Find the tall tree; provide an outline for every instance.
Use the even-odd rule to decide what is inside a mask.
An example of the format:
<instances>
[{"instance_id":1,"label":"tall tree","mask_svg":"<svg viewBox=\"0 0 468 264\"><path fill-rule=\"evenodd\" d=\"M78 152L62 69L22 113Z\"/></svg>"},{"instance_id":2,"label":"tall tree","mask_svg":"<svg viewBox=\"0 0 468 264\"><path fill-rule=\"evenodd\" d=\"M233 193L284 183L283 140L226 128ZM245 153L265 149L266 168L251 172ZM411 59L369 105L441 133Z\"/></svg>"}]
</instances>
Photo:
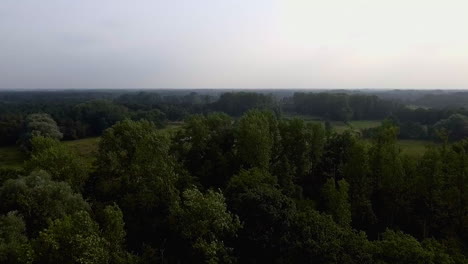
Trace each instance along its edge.
<instances>
[{"instance_id":1,"label":"tall tree","mask_svg":"<svg viewBox=\"0 0 468 264\"><path fill-rule=\"evenodd\" d=\"M300 185L305 182L307 177L311 174L313 169L318 165L319 159L322 153L325 140L325 132L321 125L307 124L298 118L291 120L284 120L279 123L279 128L281 140L276 154L272 170L275 175L277 175L280 184L285 187L293 183ZM288 176L292 179L287 180Z\"/></svg>"},{"instance_id":2,"label":"tall tree","mask_svg":"<svg viewBox=\"0 0 468 264\"><path fill-rule=\"evenodd\" d=\"M190 174L198 178L200 182L205 188L214 187L224 187L227 182L237 169L237 165L235 160L233 151L234 141L234 131L233 120L225 114L214 113L206 116L196 115L189 118L184 125L183 129L178 133L174 141L176 153L179 159L185 166L188 170Z\"/></svg>"},{"instance_id":3,"label":"tall tree","mask_svg":"<svg viewBox=\"0 0 468 264\"><path fill-rule=\"evenodd\" d=\"M275 177L261 169L256 168L246 171L242 171L231 179L226 190L226 195L229 207L234 213L238 215L243 223L243 228L239 230L239 238L236 244L240 254L240 262L271 262L280 257L284 250L284 246L287 241L287 235L295 209L295 205L292 199L286 196L275 186L277 181Z\"/></svg>"},{"instance_id":4,"label":"tall tree","mask_svg":"<svg viewBox=\"0 0 468 264\"><path fill-rule=\"evenodd\" d=\"M351 205L351 210L353 226L362 230L366 230L370 225L375 223L376 217L373 211L371 197L373 190L373 181L370 173L368 151L366 145L362 142L357 142L352 145L348 153L348 157L343 169L344 178L349 184L349 198Z\"/></svg>"},{"instance_id":5,"label":"tall tree","mask_svg":"<svg viewBox=\"0 0 468 264\"><path fill-rule=\"evenodd\" d=\"M159 247L163 245L168 235L169 228L167 224L170 209L178 199L178 193L176 185L178 179L175 168L175 162L169 153L170 142L167 136L156 129L153 123L146 121L135 121L125 120L106 130L100 141L96 164L97 170L92 180L97 199L105 203L117 203L123 212L129 244L134 250L142 250L143 244Z\"/></svg>"},{"instance_id":6,"label":"tall tree","mask_svg":"<svg viewBox=\"0 0 468 264\"><path fill-rule=\"evenodd\" d=\"M273 114L256 110L253 110L246 113L238 122L237 135L237 156L244 168L258 167L268 169L270 164L270 161L274 152L274 148L277 147L279 136L277 125L277 121Z\"/></svg>"},{"instance_id":7,"label":"tall tree","mask_svg":"<svg viewBox=\"0 0 468 264\"><path fill-rule=\"evenodd\" d=\"M333 178L329 178L325 184L322 188L322 196L324 200L324 207L326 212L332 216L336 223L345 227L349 227L351 223L351 207L348 196L349 186L345 179L339 180L337 183Z\"/></svg>"}]
</instances>

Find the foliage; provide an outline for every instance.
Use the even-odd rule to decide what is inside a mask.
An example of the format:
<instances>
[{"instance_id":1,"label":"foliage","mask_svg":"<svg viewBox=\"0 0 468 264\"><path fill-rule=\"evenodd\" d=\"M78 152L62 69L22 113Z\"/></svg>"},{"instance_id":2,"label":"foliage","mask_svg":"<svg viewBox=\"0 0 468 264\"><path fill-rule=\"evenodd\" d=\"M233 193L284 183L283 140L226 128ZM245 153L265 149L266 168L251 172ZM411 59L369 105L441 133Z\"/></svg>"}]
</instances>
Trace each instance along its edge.
<instances>
[{"instance_id":1,"label":"foliage","mask_svg":"<svg viewBox=\"0 0 468 264\"><path fill-rule=\"evenodd\" d=\"M136 121L124 120L106 131L101 139L96 164L97 170L92 182L95 193L96 199L105 202L116 202L123 211L130 242L134 247L141 248L144 243L164 243L164 234L159 230L165 230L170 209L178 198L178 192L176 188L177 177L174 161L169 154L170 143L165 134L157 130L152 122L144 121ZM152 228L146 228L149 224ZM155 239L157 233L159 238ZM144 213L144 218L140 217Z\"/></svg>"},{"instance_id":2,"label":"foliage","mask_svg":"<svg viewBox=\"0 0 468 264\"><path fill-rule=\"evenodd\" d=\"M245 114L238 122L237 137L237 156L239 160L244 168L258 167L265 168L269 167L270 162L278 134L277 122L273 115L267 112L263 112L256 110L252 110Z\"/></svg>"},{"instance_id":3,"label":"foliage","mask_svg":"<svg viewBox=\"0 0 468 264\"><path fill-rule=\"evenodd\" d=\"M290 226L291 221L295 209L295 205L292 199L282 194L280 190L275 187L276 179L267 172L260 169L255 168L247 171L242 171L231 179L226 190L226 194L228 202L231 206L233 212L238 215L243 223L243 227L239 232L239 238L237 247L242 253L239 260L246 262L256 259L264 261L272 261L280 256L282 251L283 246L287 238L285 235Z\"/></svg>"},{"instance_id":4,"label":"foliage","mask_svg":"<svg viewBox=\"0 0 468 264\"><path fill-rule=\"evenodd\" d=\"M174 209L173 217L180 220L177 224L180 235L191 244L191 247L195 252L191 259L192 261L197 259L201 262L209 263L230 262L230 257L232 249L226 246L224 242L226 238L233 237L240 227L240 223L237 217L233 215L227 210L223 194L210 190L205 195L195 189L189 189L183 192L182 197L181 204ZM201 258L196 256L201 254Z\"/></svg>"},{"instance_id":5,"label":"foliage","mask_svg":"<svg viewBox=\"0 0 468 264\"><path fill-rule=\"evenodd\" d=\"M430 263L430 255L424 249L421 245L415 238L405 234L401 232L397 232L390 230L386 230L382 235L382 240L374 242L376 249L376 260L380 263L398 263L419 264Z\"/></svg>"},{"instance_id":6,"label":"foliage","mask_svg":"<svg viewBox=\"0 0 468 264\"><path fill-rule=\"evenodd\" d=\"M82 188L88 176L88 169L84 162L74 153L72 152L59 142L49 138L41 137L34 137L31 141L32 146L31 159L25 164L25 168L29 171L38 170L46 171L55 181L65 181L76 191Z\"/></svg>"},{"instance_id":7,"label":"foliage","mask_svg":"<svg viewBox=\"0 0 468 264\"><path fill-rule=\"evenodd\" d=\"M66 215L62 218L54 220L45 230L41 231L35 243L35 247L38 261L44 263L57 263L104 264L109 262L109 253L106 248L107 241L101 237L98 224L93 221L87 212L80 211L70 215Z\"/></svg>"},{"instance_id":8,"label":"foliage","mask_svg":"<svg viewBox=\"0 0 468 264\"><path fill-rule=\"evenodd\" d=\"M0 262L6 264L25 263L32 263L33 259L33 251L30 243L26 234L26 229L25 224L21 216L16 212L10 212L5 215L0 215Z\"/></svg>"},{"instance_id":9,"label":"foliage","mask_svg":"<svg viewBox=\"0 0 468 264\"><path fill-rule=\"evenodd\" d=\"M26 117L25 124L25 131L21 139L21 145L25 150L30 150L31 146L31 138L39 136L46 137L58 140L62 138L63 134L60 131L55 121L47 114L41 113L33 114Z\"/></svg>"},{"instance_id":10,"label":"foliage","mask_svg":"<svg viewBox=\"0 0 468 264\"><path fill-rule=\"evenodd\" d=\"M348 194L349 190L349 185L345 179L339 180L337 183L333 178L329 178L322 188L322 196L324 200L325 207L325 211L332 216L335 222L343 226L350 226L351 222L351 206L349 202Z\"/></svg>"},{"instance_id":11,"label":"foliage","mask_svg":"<svg viewBox=\"0 0 468 264\"><path fill-rule=\"evenodd\" d=\"M449 118L438 121L433 127L437 130L444 130L448 132L449 133L448 135L450 140L458 140L462 139L468 135L468 117L465 116L461 114L454 114L449 117Z\"/></svg>"},{"instance_id":12,"label":"foliage","mask_svg":"<svg viewBox=\"0 0 468 264\"><path fill-rule=\"evenodd\" d=\"M202 185L207 188L212 187L223 187L236 169L236 162L234 158L233 148L234 142L234 131L233 120L225 114L214 113L206 116L197 115L193 116L186 121L181 131L179 131L174 141L174 148L180 162L183 163L191 175L197 177Z\"/></svg>"},{"instance_id":13,"label":"foliage","mask_svg":"<svg viewBox=\"0 0 468 264\"><path fill-rule=\"evenodd\" d=\"M85 202L80 194L74 193L68 184L63 182L58 182L52 181L50 175L42 171L38 171L26 176L8 180L4 183L0 189L0 213L6 213L12 211L18 211L24 218L27 228L29 234L34 234L38 232L43 228L47 226L48 221L56 219L80 210L89 210L89 205Z\"/></svg>"},{"instance_id":14,"label":"foliage","mask_svg":"<svg viewBox=\"0 0 468 264\"><path fill-rule=\"evenodd\" d=\"M296 211L292 223L289 240L289 249L286 255L287 257L285 263L360 263L373 263L373 253L371 245L362 231L358 233L347 228L337 225L330 216L324 215L308 207Z\"/></svg>"}]
</instances>

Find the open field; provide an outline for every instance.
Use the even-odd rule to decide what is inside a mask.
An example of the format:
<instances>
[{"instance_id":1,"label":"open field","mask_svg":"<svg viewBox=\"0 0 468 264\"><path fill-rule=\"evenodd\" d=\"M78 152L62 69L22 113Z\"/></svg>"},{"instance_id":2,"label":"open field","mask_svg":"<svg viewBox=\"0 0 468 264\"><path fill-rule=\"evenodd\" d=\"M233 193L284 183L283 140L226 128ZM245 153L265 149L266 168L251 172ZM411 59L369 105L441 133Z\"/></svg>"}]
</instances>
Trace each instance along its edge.
<instances>
[{"instance_id":1,"label":"open field","mask_svg":"<svg viewBox=\"0 0 468 264\"><path fill-rule=\"evenodd\" d=\"M377 127L381 125L381 121L379 120L360 120L356 121L352 121L348 122L350 127L357 129L364 129Z\"/></svg>"},{"instance_id":2,"label":"open field","mask_svg":"<svg viewBox=\"0 0 468 264\"><path fill-rule=\"evenodd\" d=\"M64 141L63 144L73 151L78 155L85 161L90 164L94 161L98 147L100 139L99 137L92 137L94 138L89 138L70 141Z\"/></svg>"},{"instance_id":3,"label":"open field","mask_svg":"<svg viewBox=\"0 0 468 264\"><path fill-rule=\"evenodd\" d=\"M76 140L68 141L62 141L62 145L63 144L73 151L79 156L86 162L90 164L94 161L98 147L100 139L99 137L94 137L92 138L88 138ZM22 166L24 162L28 157L28 155L20 150L18 146L10 146L6 147L0 147L0 168L18 168ZM172 135L181 127L181 123L171 123L161 130L165 132Z\"/></svg>"},{"instance_id":4,"label":"open field","mask_svg":"<svg viewBox=\"0 0 468 264\"><path fill-rule=\"evenodd\" d=\"M419 157L423 155L427 146L430 145L434 145L435 143L429 141L417 140L399 140L397 144L400 148L402 152L402 154L405 154L411 157Z\"/></svg>"},{"instance_id":5,"label":"open field","mask_svg":"<svg viewBox=\"0 0 468 264\"><path fill-rule=\"evenodd\" d=\"M340 121L331 121L332 128L335 132L340 133L350 129L353 130L361 130L369 128L377 127L381 124L381 120L354 120L347 123ZM301 119L308 123L322 123L324 122L322 118L317 116L301 115L291 114L287 113L289 114L284 114L284 118L288 119L297 118Z\"/></svg>"},{"instance_id":6,"label":"open field","mask_svg":"<svg viewBox=\"0 0 468 264\"><path fill-rule=\"evenodd\" d=\"M286 113L282 115L285 119L291 119L296 118L301 119L307 122L310 121L317 122L321 122L322 120L322 118L318 116L304 115L298 114Z\"/></svg>"},{"instance_id":7,"label":"open field","mask_svg":"<svg viewBox=\"0 0 468 264\"><path fill-rule=\"evenodd\" d=\"M10 146L12 147L1 147L0 150L0 168L18 168L22 166L24 161L27 157L27 155L21 151L20 150L19 148L15 146Z\"/></svg>"}]
</instances>

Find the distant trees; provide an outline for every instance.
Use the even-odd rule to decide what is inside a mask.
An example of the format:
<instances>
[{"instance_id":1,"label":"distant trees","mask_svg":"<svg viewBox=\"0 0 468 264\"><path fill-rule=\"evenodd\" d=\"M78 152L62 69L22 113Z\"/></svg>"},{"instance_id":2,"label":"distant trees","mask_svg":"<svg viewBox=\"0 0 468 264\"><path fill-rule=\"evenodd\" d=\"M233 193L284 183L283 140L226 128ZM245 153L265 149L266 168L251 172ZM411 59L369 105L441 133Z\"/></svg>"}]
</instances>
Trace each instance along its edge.
<instances>
[{"instance_id":1,"label":"distant trees","mask_svg":"<svg viewBox=\"0 0 468 264\"><path fill-rule=\"evenodd\" d=\"M47 114L41 113L37 114L32 114L26 117L25 124L25 131L21 139L21 146L26 149L30 150L31 146L31 138L39 136L60 140L63 136L58 127L56 122Z\"/></svg>"},{"instance_id":2,"label":"distant trees","mask_svg":"<svg viewBox=\"0 0 468 264\"><path fill-rule=\"evenodd\" d=\"M127 108L119 105L114 104L110 101L104 100L94 100L90 101L76 105L73 109L73 115L75 120L79 120L89 125L87 134L96 136L101 134L105 129L111 126L117 122L122 120L126 118L128 113Z\"/></svg>"},{"instance_id":3,"label":"distant trees","mask_svg":"<svg viewBox=\"0 0 468 264\"><path fill-rule=\"evenodd\" d=\"M272 96L258 93L248 92L228 92L222 94L218 100L212 104L213 110L223 112L233 116L239 116L243 114L249 110L256 109L277 111L278 108Z\"/></svg>"},{"instance_id":4,"label":"distant trees","mask_svg":"<svg viewBox=\"0 0 468 264\"><path fill-rule=\"evenodd\" d=\"M0 114L0 146L14 145L21 134L22 133L23 125L24 120L22 115L16 114L10 114Z\"/></svg>"},{"instance_id":5,"label":"distant trees","mask_svg":"<svg viewBox=\"0 0 468 264\"><path fill-rule=\"evenodd\" d=\"M401 107L399 104L393 102L380 99L377 96L367 95L336 93L304 93L296 92L293 97L293 111L302 114L317 116L319 116L325 119L345 121L345 122L352 119L357 120L367 119L368 120L380 119L384 118Z\"/></svg>"},{"instance_id":6,"label":"distant trees","mask_svg":"<svg viewBox=\"0 0 468 264\"><path fill-rule=\"evenodd\" d=\"M454 114L449 117L445 119L439 121L434 125L434 129L439 130L443 130L447 132L450 140L459 140L465 138L468 134L468 117L465 116L460 114Z\"/></svg>"}]
</instances>

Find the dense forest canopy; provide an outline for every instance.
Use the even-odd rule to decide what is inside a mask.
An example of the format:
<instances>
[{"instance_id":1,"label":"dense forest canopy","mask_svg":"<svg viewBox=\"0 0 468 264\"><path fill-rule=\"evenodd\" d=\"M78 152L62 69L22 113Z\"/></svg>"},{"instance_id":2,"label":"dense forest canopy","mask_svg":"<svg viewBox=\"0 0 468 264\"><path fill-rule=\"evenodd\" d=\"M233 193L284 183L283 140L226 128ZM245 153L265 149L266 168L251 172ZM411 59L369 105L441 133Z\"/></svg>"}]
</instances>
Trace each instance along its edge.
<instances>
[{"instance_id":1,"label":"dense forest canopy","mask_svg":"<svg viewBox=\"0 0 468 264\"><path fill-rule=\"evenodd\" d=\"M172 94L167 91L75 91L71 92L38 92L34 96L27 92L0 92L0 144L4 146L20 145L27 158L20 167L0 167L0 263L314 263L468 263L468 114L464 108L439 108L417 107L402 100L383 98L376 94L343 91L286 93L262 92L177 91ZM100 136L100 140L90 162L59 141ZM402 138L437 140L417 157L403 154L397 142ZM334 122L348 123L361 120L378 120L381 124L375 127L337 132L329 127ZM176 130L164 130L167 125L178 125Z\"/></svg>"}]
</instances>

